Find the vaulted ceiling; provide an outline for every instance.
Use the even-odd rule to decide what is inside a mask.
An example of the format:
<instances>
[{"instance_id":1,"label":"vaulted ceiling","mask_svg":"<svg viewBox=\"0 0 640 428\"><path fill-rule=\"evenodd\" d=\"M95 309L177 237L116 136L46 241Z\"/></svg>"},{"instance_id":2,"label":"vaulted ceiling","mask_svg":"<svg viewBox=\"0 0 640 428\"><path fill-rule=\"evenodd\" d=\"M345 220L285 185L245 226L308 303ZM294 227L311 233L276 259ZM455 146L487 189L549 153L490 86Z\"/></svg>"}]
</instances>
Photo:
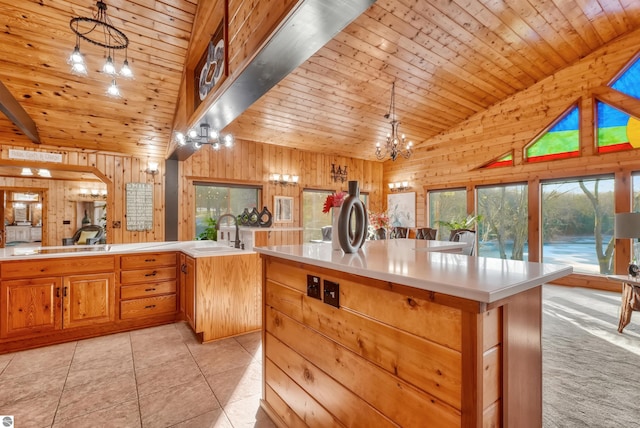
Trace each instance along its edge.
<instances>
[{"instance_id":1,"label":"vaulted ceiling","mask_svg":"<svg viewBox=\"0 0 640 428\"><path fill-rule=\"evenodd\" d=\"M618 37L640 28L640 2L629 0L379 0L225 129L240 138L319 152L372 159L376 142L383 142L390 127L384 115L388 112L392 82L396 82L396 111L402 130L417 146L471 116L562 69ZM85 48L90 71L88 78L71 75L66 60L76 40L68 25L71 16L92 16L95 3L85 0L0 1L1 47L0 79L34 120L44 144L61 147L75 147L93 151L120 152L141 156L164 157L170 138L177 97L197 0L108 0L110 18L130 37L129 59L136 76L134 81L119 80L123 97L115 100L104 95L109 80L98 71L103 60L101 49ZM7 119L0 116L0 142L28 146L33 144Z\"/></svg>"}]
</instances>

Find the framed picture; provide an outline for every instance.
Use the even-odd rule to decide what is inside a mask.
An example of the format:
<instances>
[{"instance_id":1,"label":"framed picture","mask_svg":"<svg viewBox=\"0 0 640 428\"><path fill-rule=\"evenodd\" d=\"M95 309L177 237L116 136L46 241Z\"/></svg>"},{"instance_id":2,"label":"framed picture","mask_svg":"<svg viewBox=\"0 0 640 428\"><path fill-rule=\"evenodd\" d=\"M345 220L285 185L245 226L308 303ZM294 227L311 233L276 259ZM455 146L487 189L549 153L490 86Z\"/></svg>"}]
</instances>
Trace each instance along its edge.
<instances>
[{"instance_id":1,"label":"framed picture","mask_svg":"<svg viewBox=\"0 0 640 428\"><path fill-rule=\"evenodd\" d=\"M274 196L274 223L288 223L293 222L293 203L294 199L293 197L279 196Z\"/></svg>"},{"instance_id":2,"label":"framed picture","mask_svg":"<svg viewBox=\"0 0 640 428\"><path fill-rule=\"evenodd\" d=\"M416 219L415 215L416 209L416 192L406 192L408 193L389 194L387 197L387 210L389 217L391 226L412 227L416 227Z\"/></svg>"}]
</instances>

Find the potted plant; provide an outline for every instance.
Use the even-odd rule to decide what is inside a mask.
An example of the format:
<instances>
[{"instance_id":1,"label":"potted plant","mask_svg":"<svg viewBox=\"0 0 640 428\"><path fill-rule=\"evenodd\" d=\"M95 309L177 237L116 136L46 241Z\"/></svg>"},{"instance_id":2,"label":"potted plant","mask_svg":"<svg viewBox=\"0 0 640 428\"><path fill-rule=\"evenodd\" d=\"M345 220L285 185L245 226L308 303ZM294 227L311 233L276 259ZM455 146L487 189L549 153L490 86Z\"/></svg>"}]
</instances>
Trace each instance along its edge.
<instances>
[{"instance_id":1,"label":"potted plant","mask_svg":"<svg viewBox=\"0 0 640 428\"><path fill-rule=\"evenodd\" d=\"M200 240L213 240L213 241L217 240L217 231L216 227L217 223L216 219L215 219L210 216L205 219L205 227L204 231L199 234L198 239Z\"/></svg>"}]
</instances>

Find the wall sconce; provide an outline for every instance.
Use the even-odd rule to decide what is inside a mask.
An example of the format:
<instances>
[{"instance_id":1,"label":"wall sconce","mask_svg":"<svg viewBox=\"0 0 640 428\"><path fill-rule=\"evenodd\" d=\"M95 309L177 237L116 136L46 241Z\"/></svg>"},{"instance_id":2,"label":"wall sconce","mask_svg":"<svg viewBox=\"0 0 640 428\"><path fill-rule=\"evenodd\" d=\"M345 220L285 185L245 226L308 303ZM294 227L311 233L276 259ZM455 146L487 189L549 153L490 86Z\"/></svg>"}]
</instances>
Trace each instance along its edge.
<instances>
[{"instance_id":1,"label":"wall sconce","mask_svg":"<svg viewBox=\"0 0 640 428\"><path fill-rule=\"evenodd\" d=\"M410 189L409 182L407 181L401 181L403 182L388 183L388 184L390 191L395 192L399 192L404 191Z\"/></svg>"},{"instance_id":2,"label":"wall sconce","mask_svg":"<svg viewBox=\"0 0 640 428\"><path fill-rule=\"evenodd\" d=\"M340 165L336 168L335 164L332 163L331 172L331 177L334 182L338 182L339 181L343 183L348 180L347 179L347 166L345 165L343 169Z\"/></svg>"},{"instance_id":3,"label":"wall sconce","mask_svg":"<svg viewBox=\"0 0 640 428\"><path fill-rule=\"evenodd\" d=\"M91 189L89 192L89 190L85 188L81 188L80 191L79 195L84 198L89 197L96 199L101 198L106 200L107 198L107 190L105 189L100 190L96 189Z\"/></svg>"},{"instance_id":4,"label":"wall sconce","mask_svg":"<svg viewBox=\"0 0 640 428\"><path fill-rule=\"evenodd\" d=\"M300 178L296 175L282 174L274 173L270 175L270 181L275 184L286 185L297 185Z\"/></svg>"},{"instance_id":5,"label":"wall sconce","mask_svg":"<svg viewBox=\"0 0 640 428\"><path fill-rule=\"evenodd\" d=\"M155 176L159 171L159 166L158 162L152 162L150 161L149 160L147 170L146 168L145 172L153 176Z\"/></svg>"}]
</instances>

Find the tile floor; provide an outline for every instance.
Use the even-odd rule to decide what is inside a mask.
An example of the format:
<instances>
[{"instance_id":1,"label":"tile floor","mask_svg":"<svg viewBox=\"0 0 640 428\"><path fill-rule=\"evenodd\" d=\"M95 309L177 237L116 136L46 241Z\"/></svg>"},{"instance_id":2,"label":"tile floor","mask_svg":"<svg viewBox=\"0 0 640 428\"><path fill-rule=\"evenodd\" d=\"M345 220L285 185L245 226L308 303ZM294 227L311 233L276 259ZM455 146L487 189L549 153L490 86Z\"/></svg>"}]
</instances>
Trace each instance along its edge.
<instances>
[{"instance_id":1,"label":"tile floor","mask_svg":"<svg viewBox=\"0 0 640 428\"><path fill-rule=\"evenodd\" d=\"M16 428L73 427L195 427L275 427L259 406L262 373L260 332L252 333L207 344L200 344L186 323L176 323L168 325L84 340L8 354L0 355L0 415L14 415Z\"/></svg>"}]
</instances>

